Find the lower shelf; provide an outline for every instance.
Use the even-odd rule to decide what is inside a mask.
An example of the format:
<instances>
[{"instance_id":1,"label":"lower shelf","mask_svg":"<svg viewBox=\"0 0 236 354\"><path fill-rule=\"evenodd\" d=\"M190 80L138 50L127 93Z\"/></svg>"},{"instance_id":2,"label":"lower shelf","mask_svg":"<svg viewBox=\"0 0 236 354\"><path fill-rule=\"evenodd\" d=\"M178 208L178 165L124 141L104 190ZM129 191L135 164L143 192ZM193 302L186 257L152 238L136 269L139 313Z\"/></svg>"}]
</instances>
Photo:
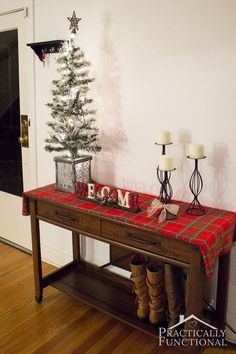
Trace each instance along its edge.
<instances>
[{"instance_id":1,"label":"lower shelf","mask_svg":"<svg viewBox=\"0 0 236 354\"><path fill-rule=\"evenodd\" d=\"M60 274L50 284L50 285L82 302L87 304L138 329L153 336L158 337L158 327L153 325L148 322L143 322L137 318L136 313L135 299L131 289L131 282L107 271L100 270L99 268L93 266L89 266L85 263L81 265L72 267Z\"/></svg>"}]
</instances>

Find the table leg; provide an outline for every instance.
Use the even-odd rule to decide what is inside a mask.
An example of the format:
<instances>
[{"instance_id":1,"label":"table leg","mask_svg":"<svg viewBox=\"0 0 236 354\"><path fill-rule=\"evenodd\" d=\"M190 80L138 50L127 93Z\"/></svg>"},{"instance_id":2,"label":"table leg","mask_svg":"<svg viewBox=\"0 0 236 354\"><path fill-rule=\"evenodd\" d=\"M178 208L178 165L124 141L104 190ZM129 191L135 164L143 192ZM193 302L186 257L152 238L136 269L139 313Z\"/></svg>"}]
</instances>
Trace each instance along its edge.
<instances>
[{"instance_id":1,"label":"table leg","mask_svg":"<svg viewBox=\"0 0 236 354\"><path fill-rule=\"evenodd\" d=\"M72 231L72 244L73 256L73 260L79 262L80 260L80 234L79 234L76 232Z\"/></svg>"},{"instance_id":2,"label":"table leg","mask_svg":"<svg viewBox=\"0 0 236 354\"><path fill-rule=\"evenodd\" d=\"M203 314L203 288L204 284L205 272L203 266L200 252L196 252L193 256L190 269L187 273L186 299L186 315L187 317L193 314L197 317L201 319Z\"/></svg>"},{"instance_id":3,"label":"table leg","mask_svg":"<svg viewBox=\"0 0 236 354\"><path fill-rule=\"evenodd\" d=\"M31 228L32 242L32 251L33 261L34 273L35 295L35 301L39 303L42 301L43 295L42 269L41 257L40 240L40 236L39 221L36 217L36 205L34 200L31 200L30 203Z\"/></svg>"},{"instance_id":4,"label":"table leg","mask_svg":"<svg viewBox=\"0 0 236 354\"><path fill-rule=\"evenodd\" d=\"M218 273L217 290L216 311L216 315L217 327L220 329L225 329L226 313L227 308L228 292L229 279L230 259L230 251L229 253L221 255L219 258L219 266Z\"/></svg>"},{"instance_id":5,"label":"table leg","mask_svg":"<svg viewBox=\"0 0 236 354\"><path fill-rule=\"evenodd\" d=\"M186 317L193 315L202 320L203 310L203 289L205 274L205 270L202 263L201 253L197 249L192 255L190 270L187 271L186 296ZM189 321L185 322L184 329L186 330L190 330L190 334L186 336L191 339L195 339L196 337L195 333L197 333L192 330L197 330L201 328L201 322L196 321L196 323L194 319ZM185 347L188 353L192 353L193 354L201 352L202 348L199 346L192 346L189 342L189 345Z\"/></svg>"}]
</instances>

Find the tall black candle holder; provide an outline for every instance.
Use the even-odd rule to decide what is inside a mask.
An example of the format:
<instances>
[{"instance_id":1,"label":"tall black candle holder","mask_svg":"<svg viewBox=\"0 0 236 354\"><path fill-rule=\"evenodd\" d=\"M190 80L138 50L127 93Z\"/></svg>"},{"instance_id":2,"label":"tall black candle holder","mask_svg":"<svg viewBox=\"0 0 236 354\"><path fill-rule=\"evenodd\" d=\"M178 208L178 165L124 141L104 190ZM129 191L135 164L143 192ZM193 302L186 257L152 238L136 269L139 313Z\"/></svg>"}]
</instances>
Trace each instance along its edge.
<instances>
[{"instance_id":1,"label":"tall black candle holder","mask_svg":"<svg viewBox=\"0 0 236 354\"><path fill-rule=\"evenodd\" d=\"M173 194L173 190L171 184L170 185L171 172L175 170L174 168L172 171L166 171L160 170L159 165L157 168L157 176L158 180L161 185L159 197L160 201L165 204L169 204L171 201ZM171 142L167 144L162 144L156 143L154 144L162 147L162 155L166 155L166 146L172 144L172 142ZM176 218L176 215L173 214L168 211L167 212L166 220L172 220Z\"/></svg>"},{"instance_id":2,"label":"tall black candle holder","mask_svg":"<svg viewBox=\"0 0 236 354\"><path fill-rule=\"evenodd\" d=\"M159 169L159 165L157 168L157 176L160 183L161 183L160 180L164 180L165 179L164 172L166 171L162 171ZM166 147L167 145L171 145L173 143L171 142L167 144L162 144L156 143L154 144L162 147L162 155L166 155Z\"/></svg>"},{"instance_id":3,"label":"tall black candle holder","mask_svg":"<svg viewBox=\"0 0 236 354\"><path fill-rule=\"evenodd\" d=\"M199 159L203 159L207 158L205 156L201 158L197 159L198 158L192 158L188 155L187 158L196 160L195 161L195 167L193 172L190 178L189 185L191 191L194 197L192 201L186 211L187 214L196 216L200 216L204 214L205 214L205 209L204 209L199 201L198 197L202 190L203 186L203 180L201 175L198 169L198 161Z\"/></svg>"},{"instance_id":4,"label":"tall black candle holder","mask_svg":"<svg viewBox=\"0 0 236 354\"><path fill-rule=\"evenodd\" d=\"M165 155L166 153L166 147L167 145L171 145L174 143L171 142L167 144L160 144L156 142L155 145L162 146L162 155Z\"/></svg>"}]
</instances>

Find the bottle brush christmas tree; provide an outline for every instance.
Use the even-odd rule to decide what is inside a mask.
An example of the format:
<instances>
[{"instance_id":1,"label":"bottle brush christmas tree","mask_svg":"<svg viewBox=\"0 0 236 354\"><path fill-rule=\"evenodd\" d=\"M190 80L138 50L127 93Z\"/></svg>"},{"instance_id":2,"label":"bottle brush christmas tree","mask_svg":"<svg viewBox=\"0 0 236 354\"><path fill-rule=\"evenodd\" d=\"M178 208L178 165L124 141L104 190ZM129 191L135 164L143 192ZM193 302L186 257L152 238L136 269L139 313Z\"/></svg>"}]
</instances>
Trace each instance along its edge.
<instances>
[{"instance_id":1,"label":"bottle brush christmas tree","mask_svg":"<svg viewBox=\"0 0 236 354\"><path fill-rule=\"evenodd\" d=\"M81 48L75 45L72 38L69 43L65 43L57 60L58 67L57 71L62 76L57 80L53 80L54 87L52 91L53 101L47 104L51 109L51 115L53 119L47 123L51 130L49 138L45 139L46 143L45 149L50 152L55 151L67 151L72 158L78 157L79 150L96 153L102 149L98 141L98 129L95 124L95 117L96 111L91 106L94 99L86 97L89 91L89 84L95 79L89 78L89 69L90 63L85 60L84 53Z\"/></svg>"},{"instance_id":2,"label":"bottle brush christmas tree","mask_svg":"<svg viewBox=\"0 0 236 354\"><path fill-rule=\"evenodd\" d=\"M76 45L74 39L70 38L69 42L65 42L61 50L57 60L58 68L57 70L60 75L60 79L53 80L52 101L46 105L51 109L52 120L47 123L50 128L49 137L45 140L46 144L45 149L50 152L54 151L61 152L65 151L67 154L67 163L69 155L71 161L81 156L79 152L84 151L95 153L101 150L101 146L98 139L99 132L95 122L96 112L93 107L93 99L88 96L89 86L94 79L90 78L88 68L90 64L85 58L84 53L79 46ZM73 16L69 19L71 23L72 35L76 34L76 29L78 29L78 20L74 11ZM68 176L69 172L68 166L61 167L59 172L57 163L57 177L59 173ZM61 190L67 190L66 187ZM57 162L57 158L54 159Z\"/></svg>"}]
</instances>

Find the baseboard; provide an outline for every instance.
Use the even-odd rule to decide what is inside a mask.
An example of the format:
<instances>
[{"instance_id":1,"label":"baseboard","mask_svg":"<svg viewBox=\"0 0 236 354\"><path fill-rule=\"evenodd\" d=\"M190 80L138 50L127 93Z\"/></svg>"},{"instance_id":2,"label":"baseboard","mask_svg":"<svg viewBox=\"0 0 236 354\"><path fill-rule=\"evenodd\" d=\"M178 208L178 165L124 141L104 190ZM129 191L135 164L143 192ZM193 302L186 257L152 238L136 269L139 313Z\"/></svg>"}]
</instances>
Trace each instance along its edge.
<instances>
[{"instance_id":1,"label":"baseboard","mask_svg":"<svg viewBox=\"0 0 236 354\"><path fill-rule=\"evenodd\" d=\"M46 245L41 244L41 252L42 260L47 263L48 263L57 267L60 267L72 261L72 254L66 254L66 253L54 248L52 248Z\"/></svg>"},{"instance_id":2,"label":"baseboard","mask_svg":"<svg viewBox=\"0 0 236 354\"><path fill-rule=\"evenodd\" d=\"M0 242L4 243L10 246L20 250L21 251L25 252L25 253L33 255L32 254L32 250L29 249L17 244L2 237L0 237Z\"/></svg>"}]
</instances>

